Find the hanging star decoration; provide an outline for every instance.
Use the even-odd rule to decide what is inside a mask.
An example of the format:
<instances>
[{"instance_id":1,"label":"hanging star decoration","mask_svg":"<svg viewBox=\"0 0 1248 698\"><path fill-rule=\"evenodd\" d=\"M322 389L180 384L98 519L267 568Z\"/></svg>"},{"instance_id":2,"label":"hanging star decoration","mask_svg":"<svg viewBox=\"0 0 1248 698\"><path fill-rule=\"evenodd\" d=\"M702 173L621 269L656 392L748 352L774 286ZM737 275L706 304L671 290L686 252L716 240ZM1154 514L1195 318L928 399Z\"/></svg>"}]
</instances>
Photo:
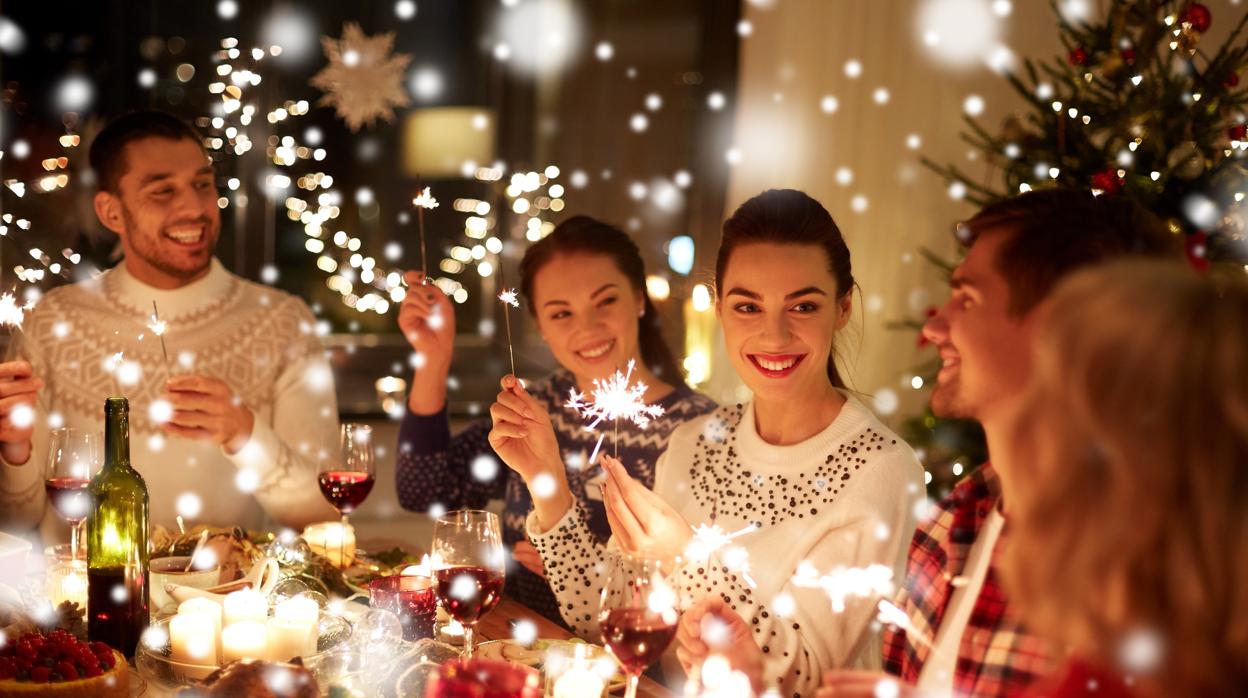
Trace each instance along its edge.
<instances>
[{"instance_id":1,"label":"hanging star decoration","mask_svg":"<svg viewBox=\"0 0 1248 698\"><path fill-rule=\"evenodd\" d=\"M322 37L322 44L329 64L311 79L310 84L324 92L320 104L333 106L354 133L380 119L389 122L394 120L393 107L405 107L410 103L403 84L404 72L412 57L407 54L391 53L396 35L392 32L369 36L365 35L357 23L349 22L344 25L341 39Z\"/></svg>"},{"instance_id":2,"label":"hanging star decoration","mask_svg":"<svg viewBox=\"0 0 1248 698\"><path fill-rule=\"evenodd\" d=\"M664 415L663 407L645 404L643 397L648 388L645 384L640 382L630 385L631 374L635 367L635 360L630 360L627 365L627 373L617 372L607 380L593 379L593 387L588 396L572 388L565 407L574 410L584 418L592 420L583 428L591 433L605 420L617 421L623 419L643 429L647 427L651 419ZM595 462L605 435L601 434L589 460L591 464Z\"/></svg>"}]
</instances>

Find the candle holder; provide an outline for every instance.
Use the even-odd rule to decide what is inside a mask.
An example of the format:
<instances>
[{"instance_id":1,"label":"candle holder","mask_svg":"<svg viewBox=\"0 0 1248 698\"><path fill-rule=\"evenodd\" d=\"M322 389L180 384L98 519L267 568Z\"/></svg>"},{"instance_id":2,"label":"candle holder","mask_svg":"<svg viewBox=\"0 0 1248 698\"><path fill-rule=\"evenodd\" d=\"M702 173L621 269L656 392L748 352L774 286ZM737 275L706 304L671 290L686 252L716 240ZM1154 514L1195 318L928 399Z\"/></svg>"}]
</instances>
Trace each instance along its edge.
<instances>
[{"instance_id":1,"label":"candle holder","mask_svg":"<svg viewBox=\"0 0 1248 698\"><path fill-rule=\"evenodd\" d=\"M87 565L85 559L69 559L49 566L45 573L44 594L54 607L66 601L76 603L80 608L85 609L87 602Z\"/></svg>"},{"instance_id":2,"label":"candle holder","mask_svg":"<svg viewBox=\"0 0 1248 698\"><path fill-rule=\"evenodd\" d=\"M429 577L410 575L392 575L374 580L369 586L370 606L391 611L397 615L403 630L403 639L410 642L425 638L433 638L437 613L437 603L433 581Z\"/></svg>"},{"instance_id":3,"label":"candle holder","mask_svg":"<svg viewBox=\"0 0 1248 698\"><path fill-rule=\"evenodd\" d=\"M170 624L177 615L151 624L145 632L136 652L135 661L139 674L155 687L171 692L196 683L216 669L216 664L195 664L175 659ZM328 653L346 646L351 634L351 624L341 617L323 612L318 616L315 654L303 657L304 664L312 663Z\"/></svg>"},{"instance_id":4,"label":"candle holder","mask_svg":"<svg viewBox=\"0 0 1248 698\"><path fill-rule=\"evenodd\" d=\"M461 659L443 664L433 671L426 685L424 698L541 698L542 690L540 674L534 669L503 661L480 659Z\"/></svg>"}]
</instances>

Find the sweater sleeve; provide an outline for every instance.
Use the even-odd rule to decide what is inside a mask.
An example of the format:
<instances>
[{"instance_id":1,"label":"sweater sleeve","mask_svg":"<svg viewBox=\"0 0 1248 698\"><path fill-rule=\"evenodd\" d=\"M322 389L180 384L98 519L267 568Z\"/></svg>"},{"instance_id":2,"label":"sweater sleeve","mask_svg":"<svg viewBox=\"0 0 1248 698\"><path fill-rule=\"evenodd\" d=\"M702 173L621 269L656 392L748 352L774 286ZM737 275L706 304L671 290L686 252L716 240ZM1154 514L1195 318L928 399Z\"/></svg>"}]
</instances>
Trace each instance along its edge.
<instances>
[{"instance_id":1,"label":"sweater sleeve","mask_svg":"<svg viewBox=\"0 0 1248 698\"><path fill-rule=\"evenodd\" d=\"M16 332L6 360L11 361L23 360L31 363L34 375L45 380L45 385L39 393L35 408L31 453L24 464L11 464L0 458L0 528L16 531L32 531L39 527L45 509L44 468L49 437L50 392L49 377L42 359L44 355L25 332Z\"/></svg>"},{"instance_id":2,"label":"sweater sleeve","mask_svg":"<svg viewBox=\"0 0 1248 698\"><path fill-rule=\"evenodd\" d=\"M548 582L557 600L561 617L580 638L599 643L600 632L597 620L601 590L606 582L607 544L600 543L591 531L586 513L578 499L573 497L572 506L560 521L544 533L539 533L535 514L531 512L526 522L526 534L541 556Z\"/></svg>"},{"instance_id":3,"label":"sweater sleeve","mask_svg":"<svg viewBox=\"0 0 1248 698\"><path fill-rule=\"evenodd\" d=\"M315 336L306 333L292 341L287 351L286 365L275 382L272 412L267 422L257 413L250 440L235 454L223 453L240 470L253 472L256 486L254 495L268 516L284 526L299 528L312 522L336 519L338 513L323 499L317 481L321 451L336 448L339 425L332 370ZM315 318L300 304L291 309L304 317L300 325L308 329L315 325Z\"/></svg>"},{"instance_id":4,"label":"sweater sleeve","mask_svg":"<svg viewBox=\"0 0 1248 698\"><path fill-rule=\"evenodd\" d=\"M445 407L435 415L416 415L408 410L402 421L396 458L396 484L399 501L405 509L423 512L438 504L448 509L484 507L492 499L505 497L508 470L497 459L488 441L489 422L476 422L452 438ZM481 457L494 461L487 467L475 472L474 465Z\"/></svg>"},{"instance_id":5,"label":"sweater sleeve","mask_svg":"<svg viewBox=\"0 0 1248 698\"><path fill-rule=\"evenodd\" d=\"M750 567L728 557L716 555L709 560L688 562L676 573L683 604L713 596L721 598L752 626L756 643L764 653L768 682L781 688L781 696L814 696L824 672L839 668L879 669L880 664L878 639L868 627L874 615L875 598L847 598L843 610L833 611L831 599L823 590L794 582L791 576L772 599L759 599L748 576ZM858 490L840 501L853 504L826 526L793 543L807 546L801 557L822 575L841 568L865 568L876 563L890 567L896 580L902 549L913 527L906 484L915 465L913 459L886 457L874 465L881 477L867 479ZM755 551L755 555L766 557L766 551ZM748 537L741 540L748 548Z\"/></svg>"}]
</instances>

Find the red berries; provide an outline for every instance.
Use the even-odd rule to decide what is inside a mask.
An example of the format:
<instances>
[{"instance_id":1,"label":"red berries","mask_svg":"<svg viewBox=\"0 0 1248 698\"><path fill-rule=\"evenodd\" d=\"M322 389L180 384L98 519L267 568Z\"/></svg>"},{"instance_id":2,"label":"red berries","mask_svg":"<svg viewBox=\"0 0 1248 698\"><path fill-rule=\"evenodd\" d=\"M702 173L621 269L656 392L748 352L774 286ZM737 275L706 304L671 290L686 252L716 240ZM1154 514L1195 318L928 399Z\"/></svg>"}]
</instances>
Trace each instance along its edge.
<instances>
[{"instance_id":1,"label":"red berries","mask_svg":"<svg viewBox=\"0 0 1248 698\"><path fill-rule=\"evenodd\" d=\"M105 643L97 642L87 643L62 630L56 630L45 635L38 633L29 633L0 648L0 681L5 679L38 683L75 681L80 678L100 676L115 666L115 655Z\"/></svg>"}]
</instances>

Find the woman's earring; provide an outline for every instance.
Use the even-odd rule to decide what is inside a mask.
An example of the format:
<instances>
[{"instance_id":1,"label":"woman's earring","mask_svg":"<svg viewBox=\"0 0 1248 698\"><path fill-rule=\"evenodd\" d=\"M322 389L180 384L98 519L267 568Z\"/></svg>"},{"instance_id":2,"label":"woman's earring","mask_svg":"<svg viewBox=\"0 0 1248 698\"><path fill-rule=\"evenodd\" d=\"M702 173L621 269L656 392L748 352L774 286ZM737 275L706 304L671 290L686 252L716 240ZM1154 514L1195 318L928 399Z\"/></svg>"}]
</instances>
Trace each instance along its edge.
<instances>
[{"instance_id":1,"label":"woman's earring","mask_svg":"<svg viewBox=\"0 0 1248 698\"><path fill-rule=\"evenodd\" d=\"M644 317L645 315L645 308L644 306L640 309L639 314L639 318Z\"/></svg>"}]
</instances>

